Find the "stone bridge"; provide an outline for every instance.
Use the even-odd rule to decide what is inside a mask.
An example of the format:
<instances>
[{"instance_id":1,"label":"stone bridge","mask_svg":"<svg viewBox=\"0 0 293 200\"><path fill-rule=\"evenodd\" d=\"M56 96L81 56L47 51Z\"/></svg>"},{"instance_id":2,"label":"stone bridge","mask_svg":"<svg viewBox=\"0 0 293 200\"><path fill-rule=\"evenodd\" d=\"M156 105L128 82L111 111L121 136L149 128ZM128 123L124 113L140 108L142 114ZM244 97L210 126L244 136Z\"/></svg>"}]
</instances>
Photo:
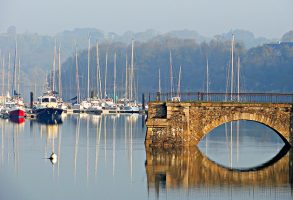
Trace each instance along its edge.
<instances>
[{"instance_id":1,"label":"stone bridge","mask_svg":"<svg viewBox=\"0 0 293 200\"><path fill-rule=\"evenodd\" d=\"M179 146L195 146L207 134L217 127L228 122L240 120L246 120L255 121L271 128L281 137L285 144L292 145L292 104L286 103L251 103L229 102L149 102L148 118L146 123L147 131L145 141L146 147L155 146L166 146L170 147Z\"/></svg>"}]
</instances>

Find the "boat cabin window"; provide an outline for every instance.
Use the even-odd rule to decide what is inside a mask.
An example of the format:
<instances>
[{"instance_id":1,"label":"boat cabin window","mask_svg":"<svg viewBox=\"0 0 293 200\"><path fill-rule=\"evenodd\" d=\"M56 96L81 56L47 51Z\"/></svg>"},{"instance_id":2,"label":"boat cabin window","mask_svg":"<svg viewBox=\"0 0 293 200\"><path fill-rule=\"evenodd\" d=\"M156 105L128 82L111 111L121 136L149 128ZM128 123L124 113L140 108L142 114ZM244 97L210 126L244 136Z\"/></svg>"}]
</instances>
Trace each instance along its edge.
<instances>
[{"instance_id":1,"label":"boat cabin window","mask_svg":"<svg viewBox=\"0 0 293 200\"><path fill-rule=\"evenodd\" d=\"M42 98L42 101L43 103L48 102L56 102L56 98Z\"/></svg>"},{"instance_id":2,"label":"boat cabin window","mask_svg":"<svg viewBox=\"0 0 293 200\"><path fill-rule=\"evenodd\" d=\"M51 98L50 101L51 102L56 102L56 99L55 98Z\"/></svg>"},{"instance_id":3,"label":"boat cabin window","mask_svg":"<svg viewBox=\"0 0 293 200\"><path fill-rule=\"evenodd\" d=\"M49 102L49 98L44 98L43 97L42 102Z\"/></svg>"}]
</instances>

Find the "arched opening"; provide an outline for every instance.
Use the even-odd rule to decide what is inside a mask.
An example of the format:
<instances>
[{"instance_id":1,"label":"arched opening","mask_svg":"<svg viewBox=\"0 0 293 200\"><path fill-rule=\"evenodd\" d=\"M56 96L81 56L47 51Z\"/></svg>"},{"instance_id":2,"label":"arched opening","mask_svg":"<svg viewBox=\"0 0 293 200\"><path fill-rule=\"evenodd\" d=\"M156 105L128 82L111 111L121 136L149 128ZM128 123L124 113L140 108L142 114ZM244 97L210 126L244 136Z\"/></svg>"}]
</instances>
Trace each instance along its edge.
<instances>
[{"instance_id":1,"label":"arched opening","mask_svg":"<svg viewBox=\"0 0 293 200\"><path fill-rule=\"evenodd\" d=\"M255 169L264 165L264 164L268 164L279 159L279 157L284 155L288 150L288 144L283 136L270 127L262 123L250 120L241 120L237 121L233 121L222 124L213 129L202 138L198 145L199 148L209 159L222 166L231 169L240 169L244 171L247 169Z\"/></svg>"}]
</instances>

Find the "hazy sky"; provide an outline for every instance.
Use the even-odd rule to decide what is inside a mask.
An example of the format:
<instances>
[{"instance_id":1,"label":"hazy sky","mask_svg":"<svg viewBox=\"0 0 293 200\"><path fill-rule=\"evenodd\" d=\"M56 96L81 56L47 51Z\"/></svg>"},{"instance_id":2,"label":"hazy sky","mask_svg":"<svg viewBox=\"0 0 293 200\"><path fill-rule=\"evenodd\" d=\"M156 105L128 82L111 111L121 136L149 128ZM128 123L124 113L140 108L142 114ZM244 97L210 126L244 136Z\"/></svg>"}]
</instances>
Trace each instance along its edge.
<instances>
[{"instance_id":1,"label":"hazy sky","mask_svg":"<svg viewBox=\"0 0 293 200\"><path fill-rule=\"evenodd\" d=\"M7 27L11 25L15 25L18 32L36 32L42 34L53 34L66 30L71 30L76 27L80 28L91 27L100 29L106 32L113 32L122 33L128 30L137 32L149 29L154 29L160 32L166 32L172 30L186 29L195 30L204 35L209 36L239 28L252 31L257 36L265 36L271 38L280 38L286 32L293 29L293 0L0 0L0 32L6 31Z\"/></svg>"}]
</instances>

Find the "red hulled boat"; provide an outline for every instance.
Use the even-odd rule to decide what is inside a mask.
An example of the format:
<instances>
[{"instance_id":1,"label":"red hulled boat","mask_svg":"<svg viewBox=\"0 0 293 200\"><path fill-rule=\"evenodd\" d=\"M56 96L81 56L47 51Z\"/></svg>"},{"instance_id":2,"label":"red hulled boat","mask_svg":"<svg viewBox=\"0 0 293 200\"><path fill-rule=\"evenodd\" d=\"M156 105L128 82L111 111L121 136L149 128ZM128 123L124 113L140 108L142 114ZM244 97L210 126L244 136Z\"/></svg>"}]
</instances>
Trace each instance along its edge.
<instances>
[{"instance_id":1,"label":"red hulled boat","mask_svg":"<svg viewBox=\"0 0 293 200\"><path fill-rule=\"evenodd\" d=\"M9 118L24 118L25 116L25 111L24 104L22 98L12 98L11 100L6 102L4 107L4 111L8 114Z\"/></svg>"},{"instance_id":2,"label":"red hulled boat","mask_svg":"<svg viewBox=\"0 0 293 200\"><path fill-rule=\"evenodd\" d=\"M15 108L11 108L11 110L9 112L9 116L12 118L21 118L25 117L25 110L19 107L13 107Z\"/></svg>"}]
</instances>

